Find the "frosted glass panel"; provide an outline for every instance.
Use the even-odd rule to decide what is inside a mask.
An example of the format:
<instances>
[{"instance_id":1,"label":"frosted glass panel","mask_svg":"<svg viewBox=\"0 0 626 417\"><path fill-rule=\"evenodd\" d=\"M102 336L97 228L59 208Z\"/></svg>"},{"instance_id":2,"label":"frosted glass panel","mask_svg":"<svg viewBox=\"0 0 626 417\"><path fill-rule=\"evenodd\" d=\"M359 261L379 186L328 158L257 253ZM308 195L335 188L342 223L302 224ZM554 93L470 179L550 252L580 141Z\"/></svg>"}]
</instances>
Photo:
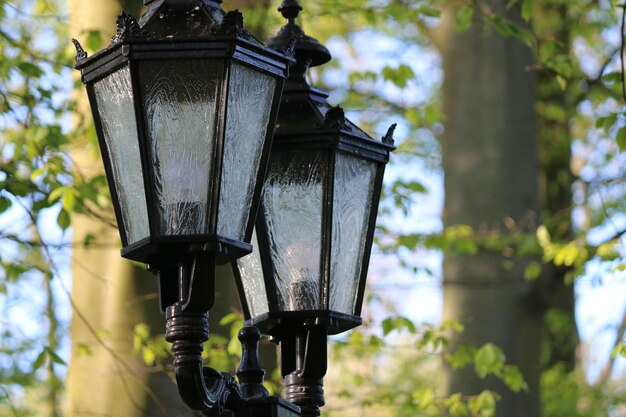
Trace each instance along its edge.
<instances>
[{"instance_id":1,"label":"frosted glass panel","mask_svg":"<svg viewBox=\"0 0 626 417\"><path fill-rule=\"evenodd\" d=\"M288 311L317 309L321 308L320 291L321 275L320 270L322 213L323 207L324 180L327 170L327 161L326 154L293 151L281 153L272 158L269 174L264 186L262 214L267 226L272 260L274 267L274 279L279 290L279 309Z\"/></svg>"},{"instance_id":2,"label":"frosted glass panel","mask_svg":"<svg viewBox=\"0 0 626 417\"><path fill-rule=\"evenodd\" d=\"M348 314L353 314L358 290L358 280L360 276L365 245L365 237L372 198L372 193L376 170L376 164L370 161L366 161L349 155L338 153L336 156L334 186L332 232L331 266L330 275L330 309Z\"/></svg>"},{"instance_id":3,"label":"frosted glass panel","mask_svg":"<svg viewBox=\"0 0 626 417\"><path fill-rule=\"evenodd\" d=\"M208 197L212 166L216 117L216 100L223 69L222 64L198 60L181 60L177 61L149 61L141 63L140 71L147 125L152 178L155 184L157 209L159 216L159 233L165 235L204 234L208 232Z\"/></svg>"},{"instance_id":4,"label":"frosted glass panel","mask_svg":"<svg viewBox=\"0 0 626 417\"><path fill-rule=\"evenodd\" d=\"M94 90L101 121L104 139L112 167L113 177L116 184L124 231L129 245L149 236L149 228L142 170L140 160L137 130L130 78L130 70L125 67L94 84Z\"/></svg>"},{"instance_id":5,"label":"frosted glass panel","mask_svg":"<svg viewBox=\"0 0 626 417\"><path fill-rule=\"evenodd\" d=\"M252 236L253 253L237 260L237 265L241 278L251 318L253 318L265 313L269 312L268 302L261 261L259 253L259 248L256 234L256 230Z\"/></svg>"},{"instance_id":6,"label":"frosted glass panel","mask_svg":"<svg viewBox=\"0 0 626 417\"><path fill-rule=\"evenodd\" d=\"M273 77L234 63L231 70L223 162L218 225L217 228L218 234L238 240L243 240L251 205L251 197L256 184L259 167L259 160L265 140L274 92L277 82Z\"/></svg>"}]
</instances>

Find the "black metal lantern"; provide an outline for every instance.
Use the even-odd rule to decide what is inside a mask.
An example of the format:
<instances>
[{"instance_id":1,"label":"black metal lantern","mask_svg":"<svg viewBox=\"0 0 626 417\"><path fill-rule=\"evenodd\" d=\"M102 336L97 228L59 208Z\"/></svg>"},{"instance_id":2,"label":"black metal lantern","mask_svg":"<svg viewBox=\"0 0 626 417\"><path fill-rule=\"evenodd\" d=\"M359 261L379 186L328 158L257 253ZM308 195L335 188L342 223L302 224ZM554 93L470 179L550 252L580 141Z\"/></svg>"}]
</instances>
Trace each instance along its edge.
<instances>
[{"instance_id":1,"label":"black metal lantern","mask_svg":"<svg viewBox=\"0 0 626 417\"><path fill-rule=\"evenodd\" d=\"M329 334L338 333L359 325L365 283L384 170L393 146L393 127L382 141L374 140L346 118L341 107L331 107L326 100L329 94L306 84L305 73L308 67L323 64L330 59L329 51L315 40L303 34L293 21L301 9L297 2L285 1L280 9L290 22L277 37L267 41L268 47L283 48L294 34L299 37L295 45L296 60L285 86L272 147L269 167L256 223L255 252L238 260L234 269L241 287L243 310L249 324L258 327L265 333L279 336L307 319L327 321Z\"/></svg>"},{"instance_id":2,"label":"black metal lantern","mask_svg":"<svg viewBox=\"0 0 626 417\"><path fill-rule=\"evenodd\" d=\"M320 416L320 406L324 405L323 379L327 368L327 335L339 333L359 325L366 278L385 166L393 149L393 125L381 141L374 140L346 118L342 109L327 104L328 93L307 85L306 74L309 67L323 64L332 58L327 49L316 40L306 35L294 21L302 9L296 0L284 0L279 10L289 21L276 38L269 40L267 45L280 51L295 37L296 62L292 65L285 85L272 146L268 174L265 181L253 239L254 253L232 262L247 325L257 326L262 332L272 335L281 345L281 371L284 379L286 399L299 406L303 417Z\"/></svg>"},{"instance_id":3,"label":"black metal lantern","mask_svg":"<svg viewBox=\"0 0 626 417\"><path fill-rule=\"evenodd\" d=\"M252 251L250 241L255 213L264 173L284 78L287 73L289 58L266 48L244 29L242 15L237 11L224 13L216 0L151 0L145 13L138 22L124 12L117 20L118 31L109 47L88 58L77 42L77 65L88 92L123 245L122 257L158 265L177 261L195 245L203 245L203 250L216 254L218 263L233 259Z\"/></svg>"}]
</instances>

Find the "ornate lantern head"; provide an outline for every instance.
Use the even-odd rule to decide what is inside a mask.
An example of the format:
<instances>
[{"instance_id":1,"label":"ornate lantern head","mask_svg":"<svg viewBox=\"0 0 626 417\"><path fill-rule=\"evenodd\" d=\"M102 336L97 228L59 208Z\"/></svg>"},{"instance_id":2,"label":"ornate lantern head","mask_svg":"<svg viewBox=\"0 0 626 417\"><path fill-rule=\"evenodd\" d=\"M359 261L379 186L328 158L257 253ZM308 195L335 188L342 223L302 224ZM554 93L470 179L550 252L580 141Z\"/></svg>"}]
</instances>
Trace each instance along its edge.
<instances>
[{"instance_id":1,"label":"ornate lantern head","mask_svg":"<svg viewBox=\"0 0 626 417\"><path fill-rule=\"evenodd\" d=\"M123 246L122 255L127 258L156 265L177 262L195 246L215 255L220 263L250 253L252 228L264 176L280 97L290 58L266 48L245 30L239 11L224 13L216 0L158 0L147 2L148 9L138 22L130 15L122 13L118 19L118 30L110 46L89 57L75 40L78 53L76 68L80 70L88 92Z\"/></svg>"},{"instance_id":2,"label":"ornate lantern head","mask_svg":"<svg viewBox=\"0 0 626 417\"><path fill-rule=\"evenodd\" d=\"M289 22L276 37L267 41L268 47L283 49L295 35L297 39L294 48L297 62L292 65L284 91L273 141L268 172L256 222L255 252L233 263L235 274L239 282L243 308L247 323L279 338L283 334L291 334L306 321L324 325L332 335L361 324L360 315L377 212L385 166L393 149L393 127L383 140L375 140L347 119L341 107L331 107L326 100L329 94L306 84L305 74L309 67L325 63L331 58L328 50L316 40L305 35L293 21L301 9L297 2L284 1L280 9Z\"/></svg>"}]
</instances>

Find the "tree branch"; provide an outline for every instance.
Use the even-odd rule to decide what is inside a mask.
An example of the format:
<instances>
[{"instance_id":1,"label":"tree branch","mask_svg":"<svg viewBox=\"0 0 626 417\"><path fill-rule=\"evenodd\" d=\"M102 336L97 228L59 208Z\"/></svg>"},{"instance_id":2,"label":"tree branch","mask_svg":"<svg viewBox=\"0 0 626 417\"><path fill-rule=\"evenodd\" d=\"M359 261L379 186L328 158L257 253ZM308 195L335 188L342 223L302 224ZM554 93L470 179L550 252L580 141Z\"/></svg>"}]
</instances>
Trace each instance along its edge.
<instances>
[{"instance_id":1,"label":"tree branch","mask_svg":"<svg viewBox=\"0 0 626 417\"><path fill-rule=\"evenodd\" d=\"M611 355L605 364L601 372L598 381L594 385L594 387L599 388L605 386L610 377L618 355ZM615 341L612 346L611 352L613 352L623 341L626 336L626 308L625 310L622 319L621 323L618 329L617 334Z\"/></svg>"}]
</instances>

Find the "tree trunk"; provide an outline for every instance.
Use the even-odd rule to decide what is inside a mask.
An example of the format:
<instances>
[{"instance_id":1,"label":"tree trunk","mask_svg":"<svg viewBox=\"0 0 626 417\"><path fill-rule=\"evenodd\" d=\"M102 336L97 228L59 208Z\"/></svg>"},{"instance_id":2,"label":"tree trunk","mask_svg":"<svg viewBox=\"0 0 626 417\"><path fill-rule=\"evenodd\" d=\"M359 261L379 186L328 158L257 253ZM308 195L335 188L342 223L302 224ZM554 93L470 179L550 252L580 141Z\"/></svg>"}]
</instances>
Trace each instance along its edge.
<instances>
[{"instance_id":1,"label":"tree trunk","mask_svg":"<svg viewBox=\"0 0 626 417\"><path fill-rule=\"evenodd\" d=\"M143 269L120 257L118 231L111 226L87 216L75 215L73 221L74 241L81 242L89 235L97 237L95 244L85 247L77 244L73 252L73 284L72 357L68 377L68 392L67 415L71 416L188 416L192 414L181 401L175 384L167 374L156 368L146 366L139 355L132 355L134 327L140 323L147 323L155 333L162 333L165 324L158 305L156 278ZM105 42L114 30L117 15L121 9L118 0L104 0L92 1L70 0L71 35L84 41L87 29L103 31ZM85 141L74 148L75 169L83 175L89 176L98 173L102 165L92 146ZM79 112L89 120L91 116L85 95L81 92ZM134 0L131 11L137 13L142 1Z\"/></svg>"},{"instance_id":2,"label":"tree trunk","mask_svg":"<svg viewBox=\"0 0 626 417\"><path fill-rule=\"evenodd\" d=\"M445 226L470 225L475 231L509 233L513 231L533 233L539 213L539 193L538 186L539 166L537 154L534 75L529 69L533 62L531 51L517 39L501 37L491 26L476 21L467 32L457 32L454 27L454 9L445 13L441 29L442 52L445 78L443 89L445 132L443 136L443 159L446 199L444 213ZM461 344L481 345L491 342L503 349L508 362L519 367L529 387L529 392L514 393L494 378L479 379L472 368L460 370L445 369L444 387L447 394L460 392L466 395L478 394L485 389L495 390L502 398L497 405L497 416L539 417L540 339L543 309L536 301L534 285L524 279L524 270L529 260L507 257L506 249L500 253L481 249L477 255L470 256L457 253L446 253L444 259L444 318L457 320L465 325L465 332L452 338L451 349ZM494 13L518 20L515 8L506 11L506 0L489 1Z\"/></svg>"},{"instance_id":3,"label":"tree trunk","mask_svg":"<svg viewBox=\"0 0 626 417\"><path fill-rule=\"evenodd\" d=\"M542 176L541 181L542 208L547 219L546 226L552 238L559 240L572 240L574 236L571 217L572 205L572 186L575 180L571 167L571 141L570 122L576 111L577 102L569 88L562 88L551 71L545 70L539 73L538 82L538 112L539 146ZM543 366L544 370L560 364L571 372L576 366L576 353L579 342L579 336L575 321L575 292L573 283L569 283L565 276L572 269L564 266L547 265L542 278L543 295L548 313L546 317L544 335ZM537 7L535 20L540 39L553 39L558 46L558 54L570 55L572 19L576 19L569 13L569 5L556 2L540 2Z\"/></svg>"}]
</instances>

